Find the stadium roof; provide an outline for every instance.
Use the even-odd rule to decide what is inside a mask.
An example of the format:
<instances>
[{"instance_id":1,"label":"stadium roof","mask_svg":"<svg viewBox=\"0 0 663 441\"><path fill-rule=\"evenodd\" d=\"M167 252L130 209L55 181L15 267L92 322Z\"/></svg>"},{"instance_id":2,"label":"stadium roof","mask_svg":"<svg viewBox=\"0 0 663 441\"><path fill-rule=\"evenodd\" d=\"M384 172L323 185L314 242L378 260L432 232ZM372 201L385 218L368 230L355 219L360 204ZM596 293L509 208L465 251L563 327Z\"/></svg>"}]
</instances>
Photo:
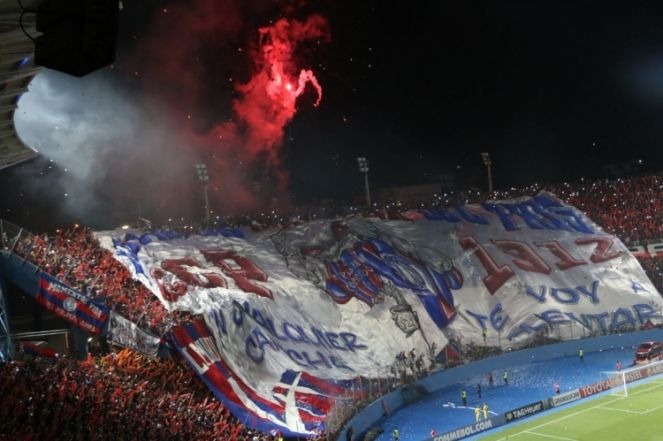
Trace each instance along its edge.
<instances>
[{"instance_id":1,"label":"stadium roof","mask_svg":"<svg viewBox=\"0 0 663 441\"><path fill-rule=\"evenodd\" d=\"M39 5L39 0L23 0L22 5L26 10L21 9L17 0L0 0L0 169L6 168L37 156L37 152L23 143L19 138L14 127L14 115L20 95L26 91L31 80L42 68L34 64L34 43L28 35L33 36L37 34L35 27L35 14L31 12Z\"/></svg>"}]
</instances>

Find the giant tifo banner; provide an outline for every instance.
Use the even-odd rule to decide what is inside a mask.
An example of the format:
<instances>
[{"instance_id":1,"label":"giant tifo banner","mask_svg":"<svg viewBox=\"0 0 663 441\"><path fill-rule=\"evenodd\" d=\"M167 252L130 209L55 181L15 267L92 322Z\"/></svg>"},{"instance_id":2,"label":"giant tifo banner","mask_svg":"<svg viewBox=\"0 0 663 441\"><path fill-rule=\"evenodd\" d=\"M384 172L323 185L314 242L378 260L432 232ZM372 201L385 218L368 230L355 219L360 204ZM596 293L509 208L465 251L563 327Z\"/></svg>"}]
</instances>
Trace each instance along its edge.
<instances>
[{"instance_id":1,"label":"giant tifo banner","mask_svg":"<svg viewBox=\"0 0 663 441\"><path fill-rule=\"evenodd\" d=\"M398 353L413 350L425 356L425 364L453 339L481 341L484 331L489 338L499 336L503 346L515 346L550 328L572 324L594 332L605 332L658 319L663 301L635 258L617 238L606 233L581 212L545 192L535 196L448 209L407 212L408 221L353 217L338 220L314 221L281 229L255 232L224 229L186 237L173 232L157 231L140 235L117 231L97 234L100 239L170 310L184 310L201 315L199 322L173 330L171 340L222 401L232 409L240 420L261 429L278 429L291 434L306 434L322 427L332 398L353 389L351 378L385 376Z\"/></svg>"}]
</instances>

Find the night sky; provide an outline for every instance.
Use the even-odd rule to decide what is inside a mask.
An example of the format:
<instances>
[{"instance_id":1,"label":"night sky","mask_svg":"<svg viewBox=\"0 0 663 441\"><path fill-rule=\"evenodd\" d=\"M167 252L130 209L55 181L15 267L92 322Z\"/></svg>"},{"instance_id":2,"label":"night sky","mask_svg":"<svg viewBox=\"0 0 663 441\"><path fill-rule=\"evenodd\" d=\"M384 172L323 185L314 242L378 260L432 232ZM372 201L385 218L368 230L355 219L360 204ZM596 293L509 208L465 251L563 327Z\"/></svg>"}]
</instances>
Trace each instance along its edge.
<instances>
[{"instance_id":1,"label":"night sky","mask_svg":"<svg viewBox=\"0 0 663 441\"><path fill-rule=\"evenodd\" d=\"M363 155L370 161L370 178L373 188L434 182L441 175L453 175L460 187L485 188L486 176L479 152L491 153L495 188L539 182L606 176L604 165L632 161L640 171L659 171L663 163L660 145L663 133L663 18L587 10L551 2L492 2L480 7L459 7L458 2L312 1L125 1L121 16L116 64L79 80L53 71L40 75L19 103L15 124L23 140L37 147L44 157L0 172L0 217L40 230L75 221L103 229L143 216L161 220L174 216L193 216L199 212L202 197L192 164L200 161L209 165L211 203L217 214L249 213L266 206L304 205L327 199L346 203L362 191L363 180L355 158ZM265 98L260 79L275 80L264 46L275 34L258 29L276 29L280 19L286 19L292 40L283 72L294 80L301 69L310 69L322 89L321 103L312 81L288 104ZM262 118L250 122L255 112L263 112Z\"/></svg>"}]
</instances>

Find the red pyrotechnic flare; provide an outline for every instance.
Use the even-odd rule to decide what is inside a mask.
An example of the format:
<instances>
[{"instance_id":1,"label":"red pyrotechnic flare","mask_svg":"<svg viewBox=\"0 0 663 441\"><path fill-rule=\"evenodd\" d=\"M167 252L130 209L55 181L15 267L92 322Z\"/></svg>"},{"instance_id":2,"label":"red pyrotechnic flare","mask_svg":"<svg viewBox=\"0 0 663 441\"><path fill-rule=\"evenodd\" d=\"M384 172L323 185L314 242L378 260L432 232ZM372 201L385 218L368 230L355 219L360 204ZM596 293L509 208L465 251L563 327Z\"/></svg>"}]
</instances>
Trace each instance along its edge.
<instances>
[{"instance_id":1,"label":"red pyrotechnic flare","mask_svg":"<svg viewBox=\"0 0 663 441\"><path fill-rule=\"evenodd\" d=\"M259 45L254 60L257 70L248 83L236 86L242 96L234 102L234 109L238 117L246 126L249 137L247 146L252 151L259 151L276 147L281 144L284 127L296 114L296 100L304 91L308 84L313 85L318 97L313 105L318 106L322 98L322 89L312 70L298 69L295 65L293 54L298 44L304 41L316 39L329 40L327 21L319 15L313 15L304 22L294 20L280 19L274 25L259 28Z\"/></svg>"},{"instance_id":2,"label":"red pyrotechnic flare","mask_svg":"<svg viewBox=\"0 0 663 441\"><path fill-rule=\"evenodd\" d=\"M247 2L243 0L193 0L170 5L167 13L161 13L155 18L150 30L137 46L137 52L127 68L132 72L140 67L140 78L150 93L150 102L170 110L174 117L188 123L176 129L173 139L183 137L187 140L181 144L208 151L212 193L210 197L218 199L217 204L225 209L232 206L236 212L244 212L253 206L268 200L286 201L287 171L281 162L280 154L285 128L296 114L297 99L308 91L315 92L314 105L318 106L322 98L322 89L311 67L303 64L307 43L316 45L330 41L328 22L321 15L312 15L303 20L280 19L257 30L257 44L250 52L252 65L247 81L241 84L235 79L247 71L239 66L226 69L224 62L217 66L236 88L232 106L234 116L209 114L203 110L212 108L209 101L217 96L226 97L224 89L215 94L207 92L211 73L218 73L204 64L211 53L236 54L248 26L252 26L256 17L263 17L275 7L265 2ZM253 193L251 183L262 179L263 194ZM209 122L214 126L203 133ZM225 190L216 195L216 187ZM296 12L283 9L282 13Z\"/></svg>"},{"instance_id":3,"label":"red pyrotechnic flare","mask_svg":"<svg viewBox=\"0 0 663 441\"><path fill-rule=\"evenodd\" d=\"M285 19L281 19L272 26L259 28L260 50L264 63L264 68L269 71L271 81L266 85L268 94L272 99L281 100L286 108L294 108L294 104L297 97L302 94L307 83L310 82L316 90L318 96L314 106L318 106L322 97L322 89L317 79L311 70L300 70L296 88L293 87L293 80L286 72L288 65L292 63L292 54L296 44L303 40L325 36L326 28L324 20L319 16L313 16L304 23L295 21L289 22Z\"/></svg>"}]
</instances>

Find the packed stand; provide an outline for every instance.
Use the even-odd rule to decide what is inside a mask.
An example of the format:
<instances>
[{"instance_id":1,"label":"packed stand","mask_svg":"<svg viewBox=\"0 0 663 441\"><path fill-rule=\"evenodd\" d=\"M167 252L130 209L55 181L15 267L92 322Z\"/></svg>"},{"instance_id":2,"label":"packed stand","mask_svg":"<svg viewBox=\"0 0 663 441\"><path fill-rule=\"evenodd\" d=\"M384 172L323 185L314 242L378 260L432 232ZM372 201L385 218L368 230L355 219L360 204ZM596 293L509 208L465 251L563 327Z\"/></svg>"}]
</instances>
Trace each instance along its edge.
<instances>
[{"instance_id":1,"label":"packed stand","mask_svg":"<svg viewBox=\"0 0 663 441\"><path fill-rule=\"evenodd\" d=\"M99 358L90 357L82 362L62 356L53 360L36 358L31 360L0 363L0 394L8 405L0 406L0 419L2 426L0 441L37 440L183 440L213 440L264 441L281 439L280 434L274 436L261 434L248 430L229 413L190 369L182 367L174 361L154 361L127 349Z\"/></svg>"},{"instance_id":2,"label":"packed stand","mask_svg":"<svg viewBox=\"0 0 663 441\"><path fill-rule=\"evenodd\" d=\"M581 180L576 182L541 185L536 184L520 189L513 189L503 192L495 192L492 197L497 198L536 194L541 190L552 192L565 202L583 211L606 231L617 236L627 244L641 243L663 237L663 176L650 175L625 179L607 180Z\"/></svg>"},{"instance_id":3,"label":"packed stand","mask_svg":"<svg viewBox=\"0 0 663 441\"><path fill-rule=\"evenodd\" d=\"M112 309L137 325L158 335L163 335L172 325L185 319L187 314L179 312L169 314L157 297L139 282L133 279L129 271L107 250L102 248L89 229L78 226L59 230L53 235L44 234L27 236L19 241L14 250L17 254L27 259L43 270L93 298L100 300Z\"/></svg>"},{"instance_id":4,"label":"packed stand","mask_svg":"<svg viewBox=\"0 0 663 441\"><path fill-rule=\"evenodd\" d=\"M369 212L362 212L353 207L337 210L336 214L360 214L392 219L408 219L403 214L411 210L454 207L469 204L477 204L489 200L500 200L537 195L541 190L552 193L568 204L574 206L584 212L607 232L616 235L627 244L642 244L655 239L663 238L663 175L650 175L625 179L607 180L588 180L584 179L574 182L569 182L546 184L537 183L524 187L496 190L491 193L475 190L442 192L431 196L428 203L409 204L405 201L389 201L380 205L374 203Z\"/></svg>"},{"instance_id":5,"label":"packed stand","mask_svg":"<svg viewBox=\"0 0 663 441\"><path fill-rule=\"evenodd\" d=\"M651 281L660 293L663 293L663 256L656 256L651 258L643 258L639 259L641 265L647 274Z\"/></svg>"}]
</instances>

